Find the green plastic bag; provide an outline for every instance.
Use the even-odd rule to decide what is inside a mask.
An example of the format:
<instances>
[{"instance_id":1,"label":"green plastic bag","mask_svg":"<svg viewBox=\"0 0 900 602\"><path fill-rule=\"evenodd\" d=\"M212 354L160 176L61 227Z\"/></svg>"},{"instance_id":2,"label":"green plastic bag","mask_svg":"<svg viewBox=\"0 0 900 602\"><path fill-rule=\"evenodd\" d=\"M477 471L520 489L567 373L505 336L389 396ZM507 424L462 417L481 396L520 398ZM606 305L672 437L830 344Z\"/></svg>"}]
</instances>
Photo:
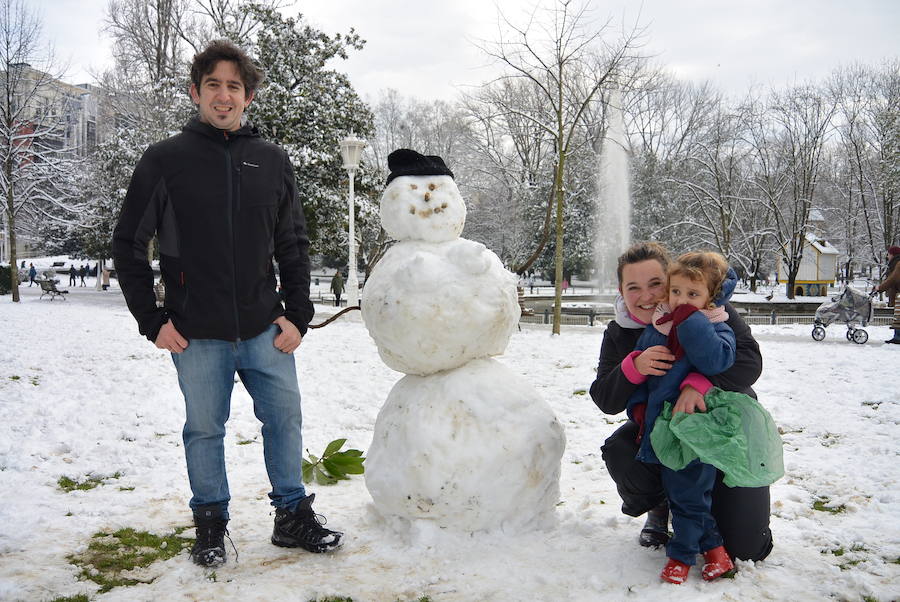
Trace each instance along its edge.
<instances>
[{"instance_id":1,"label":"green plastic bag","mask_svg":"<svg viewBox=\"0 0 900 602\"><path fill-rule=\"evenodd\" d=\"M713 388L703 397L708 411L691 414L679 413L672 417L672 403L666 402L663 411L656 421L650 436L653 449L661 463L672 470L679 470L695 459L714 466L724 473L724 483L730 487L760 487L772 484L784 475L783 458L783 444L772 417L756 400L747 395Z\"/></svg>"}]
</instances>

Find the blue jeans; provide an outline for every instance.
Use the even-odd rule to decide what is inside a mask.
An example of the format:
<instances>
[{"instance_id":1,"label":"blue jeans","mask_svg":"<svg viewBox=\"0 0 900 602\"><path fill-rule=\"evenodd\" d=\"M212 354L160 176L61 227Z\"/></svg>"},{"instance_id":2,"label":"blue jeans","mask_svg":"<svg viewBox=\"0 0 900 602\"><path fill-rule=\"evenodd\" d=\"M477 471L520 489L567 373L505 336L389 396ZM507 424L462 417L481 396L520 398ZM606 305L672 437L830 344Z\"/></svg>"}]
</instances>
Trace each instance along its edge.
<instances>
[{"instance_id":1,"label":"blue jeans","mask_svg":"<svg viewBox=\"0 0 900 602\"><path fill-rule=\"evenodd\" d=\"M189 479L193 496L189 503L192 509L209 505L219 505L227 519L230 498L225 465L224 446L225 424L229 417L231 397L236 371L252 398L256 417L261 421L265 463L272 489L269 495L273 506L293 509L306 495L302 480L301 404L293 354L282 353L273 344L274 338L281 330L274 324L252 339L233 342L210 339L192 339L182 354L172 354L180 386L185 399L186 415L183 437Z\"/></svg>"},{"instance_id":2,"label":"blue jeans","mask_svg":"<svg viewBox=\"0 0 900 602\"><path fill-rule=\"evenodd\" d=\"M711 495L716 479L716 468L695 459L680 471L674 471L663 466L661 470L662 482L667 495L672 516L673 536L667 544L667 556L690 566L695 564L697 555L724 544L711 510L712 500Z\"/></svg>"}]
</instances>

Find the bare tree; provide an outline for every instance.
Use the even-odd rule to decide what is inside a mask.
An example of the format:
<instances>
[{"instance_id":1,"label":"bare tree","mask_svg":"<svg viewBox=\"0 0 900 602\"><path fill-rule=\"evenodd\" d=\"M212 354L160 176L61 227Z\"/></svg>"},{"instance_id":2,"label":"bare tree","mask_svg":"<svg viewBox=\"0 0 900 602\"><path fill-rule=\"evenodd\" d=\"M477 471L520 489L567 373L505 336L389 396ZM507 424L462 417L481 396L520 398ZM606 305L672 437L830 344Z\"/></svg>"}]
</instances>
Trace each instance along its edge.
<instances>
[{"instance_id":1,"label":"bare tree","mask_svg":"<svg viewBox=\"0 0 900 602\"><path fill-rule=\"evenodd\" d=\"M228 39L243 46L250 46L261 25L253 10L247 10L251 4L265 10L279 10L292 3L285 0L259 0L248 2L240 0L186 0L184 18L178 22L179 34L183 41L189 45L194 53L198 53L213 39Z\"/></svg>"},{"instance_id":2,"label":"bare tree","mask_svg":"<svg viewBox=\"0 0 900 602\"><path fill-rule=\"evenodd\" d=\"M793 87L783 92L773 92L766 111L761 116L768 123L763 123L756 119L750 121L750 132L754 139L754 152L757 163L756 188L761 192L768 207L782 262L787 272L787 297L793 299L795 294L794 285L802 262L810 211L813 207L823 161L823 152L835 109L834 101L810 84Z\"/></svg>"},{"instance_id":3,"label":"bare tree","mask_svg":"<svg viewBox=\"0 0 900 602\"><path fill-rule=\"evenodd\" d=\"M59 82L61 74L53 72L53 56L50 47L41 47L41 22L22 0L0 0L0 118L0 191L9 239L11 266L15 266L17 258L17 230L22 226L33 227L40 220L59 220L77 213L71 186L77 160L72 149L66 149L67 129L66 116L68 99ZM12 301L19 302L17 271L12 269Z\"/></svg>"},{"instance_id":4,"label":"bare tree","mask_svg":"<svg viewBox=\"0 0 900 602\"><path fill-rule=\"evenodd\" d=\"M147 81L154 82L179 75L182 68L182 38L179 33L186 9L186 0L110 0L107 8L106 31L113 37L118 66L131 70L138 69L143 72Z\"/></svg>"},{"instance_id":5,"label":"bare tree","mask_svg":"<svg viewBox=\"0 0 900 602\"><path fill-rule=\"evenodd\" d=\"M493 248L512 271L522 274L529 270L545 249L551 234L553 199L552 177L554 166L554 143L543 128L520 115L535 112L542 99L541 90L529 80L504 79L493 83L464 98L462 104L468 122L469 176L466 186L471 194L472 206L466 229L467 235ZM508 106L520 106L520 112L510 112Z\"/></svg>"},{"instance_id":6,"label":"bare tree","mask_svg":"<svg viewBox=\"0 0 900 602\"><path fill-rule=\"evenodd\" d=\"M578 141L577 131L583 124L583 117L588 106L599 99L601 88L612 83L636 50L638 35L636 30L621 35L612 43L605 38L612 33L610 23L597 24L591 20L587 6L574 0L557 0L554 7L546 10L541 16L536 8L521 26L515 24L500 12L501 24L496 42L482 44L481 49L508 69L508 73L499 79L523 79L532 82L540 92L543 101L539 112L527 112L517 105L505 106L504 110L538 126L554 141L556 160L554 175L555 229L555 249L554 264L556 288L553 333L559 335L560 327L563 270L564 221L566 160Z\"/></svg>"}]
</instances>

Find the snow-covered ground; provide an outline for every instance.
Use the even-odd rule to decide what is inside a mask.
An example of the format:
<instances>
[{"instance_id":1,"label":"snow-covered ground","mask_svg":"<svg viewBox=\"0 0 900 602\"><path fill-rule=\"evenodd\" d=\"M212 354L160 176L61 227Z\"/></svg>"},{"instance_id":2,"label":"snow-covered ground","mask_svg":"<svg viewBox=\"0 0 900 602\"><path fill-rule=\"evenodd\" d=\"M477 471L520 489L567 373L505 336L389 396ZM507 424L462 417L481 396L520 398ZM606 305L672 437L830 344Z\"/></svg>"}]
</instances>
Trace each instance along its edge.
<instances>
[{"instance_id":1,"label":"snow-covered ground","mask_svg":"<svg viewBox=\"0 0 900 602\"><path fill-rule=\"evenodd\" d=\"M361 476L330 487L311 487L330 526L347 531L345 547L332 556L317 556L272 546L267 540L272 526L259 430L246 390L236 383L226 445L232 495L230 532L241 557L216 570L214 581L183 554L147 569L152 584L118 588L99 596L92 582L76 580L78 571L65 557L85 549L93 533L128 526L161 534L190 523L189 494L181 446L182 401L170 357L140 337L119 293L72 287L67 301L38 300L39 290L25 285L19 305L0 296L0 600L44 600L84 592L99 600L306 600L339 595L359 601L432 600L817 600L900 599L900 447L900 347L881 343L893 333L885 326L869 327L870 341L862 346L846 341L843 324L829 326L825 341L813 342L806 325L753 327L764 353L765 370L755 389L784 432L786 477L772 487L774 551L765 562L740 564L737 577L706 584L695 573L682 587L659 583L665 553L638 547L636 537L642 521L621 515L615 490L599 455L599 446L622 418L602 416L584 392L592 380L603 328L567 327L559 338L540 326L522 326L501 361L534 383L567 429L556 527L537 533L426 534L412 542L397 539L375 513ZM318 454L331 439L347 437L351 446L367 450L377 412L399 375L383 365L361 322L344 320L310 333L296 355L303 395L305 447ZM60 477L110 476L119 471L122 476L90 491L62 492L55 484ZM832 513L812 508L817 500L844 511Z\"/></svg>"}]
</instances>

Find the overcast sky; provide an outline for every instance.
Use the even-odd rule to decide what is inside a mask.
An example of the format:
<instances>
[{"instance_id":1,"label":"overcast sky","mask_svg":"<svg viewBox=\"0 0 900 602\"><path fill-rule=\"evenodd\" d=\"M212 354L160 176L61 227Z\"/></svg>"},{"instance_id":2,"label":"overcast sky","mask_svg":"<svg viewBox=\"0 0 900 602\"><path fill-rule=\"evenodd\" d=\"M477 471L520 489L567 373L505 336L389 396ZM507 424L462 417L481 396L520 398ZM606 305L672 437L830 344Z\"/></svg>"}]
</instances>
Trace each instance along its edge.
<instances>
[{"instance_id":1,"label":"overcast sky","mask_svg":"<svg viewBox=\"0 0 900 602\"><path fill-rule=\"evenodd\" d=\"M896 0L649 0L593 0L593 16L601 21L611 18L616 26L638 22L647 28L645 49L683 78L696 81L708 79L725 91L740 95L752 84L781 86L799 80L824 78L835 66L860 61L869 63L900 55L900 3ZM405 2L401 0L317 0L299 2L287 11L292 15L301 12L314 24L328 33L346 32L352 26L367 42L364 50L333 66L348 73L358 92L373 99L381 89L395 88L403 94L426 99L452 99L460 89L487 81L491 74L483 55L472 45L473 40L495 38L497 19L492 0L470 0ZM111 64L109 42L99 30L107 0L28 0L42 15L45 37L55 44L57 57L70 63L67 80L73 84L92 80L90 73ZM521 22L528 0L498 0L499 5L514 22ZM551 0L541 0L541 6L552 4Z\"/></svg>"}]
</instances>

